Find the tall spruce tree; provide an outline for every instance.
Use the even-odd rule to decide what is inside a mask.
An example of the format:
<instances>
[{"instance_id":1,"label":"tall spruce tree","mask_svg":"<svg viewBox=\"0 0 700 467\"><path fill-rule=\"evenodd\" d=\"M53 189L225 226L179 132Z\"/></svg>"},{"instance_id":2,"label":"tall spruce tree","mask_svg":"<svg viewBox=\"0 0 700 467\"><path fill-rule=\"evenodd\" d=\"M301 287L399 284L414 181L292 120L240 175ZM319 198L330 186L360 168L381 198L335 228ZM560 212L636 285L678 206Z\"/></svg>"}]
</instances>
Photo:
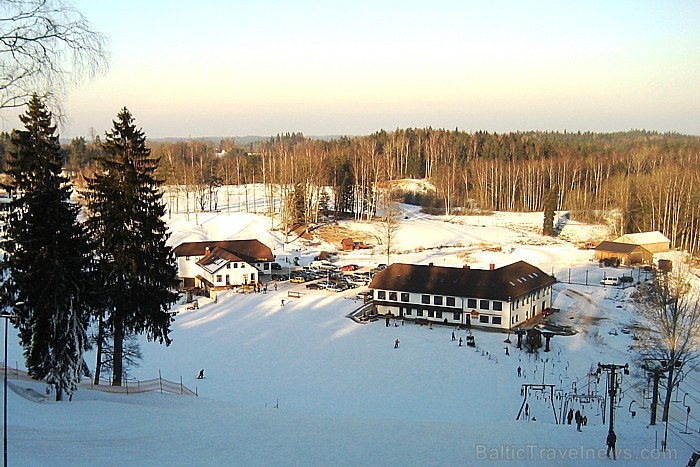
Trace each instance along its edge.
<instances>
[{"instance_id":1,"label":"tall spruce tree","mask_svg":"<svg viewBox=\"0 0 700 467\"><path fill-rule=\"evenodd\" d=\"M107 133L103 145L104 155L97 158L97 170L93 178L88 179L85 194L88 211L87 226L97 245L98 275L104 290L103 295L106 305L100 316L100 322L106 326L113 339L113 368L112 385L121 386L123 371L124 338L130 334L146 334L148 339L170 344L169 332L172 319L168 311L178 296L173 290L177 282L177 273L172 249L166 245L168 234L163 218L165 208L159 188L162 183L154 176L160 160L151 156L143 131L136 128L131 113L124 107L113 122L113 129Z\"/></svg>"},{"instance_id":2,"label":"tall spruce tree","mask_svg":"<svg viewBox=\"0 0 700 467\"><path fill-rule=\"evenodd\" d=\"M52 124L52 115L35 94L29 101L27 112L19 117L26 129L13 132L8 171L13 180L6 187L13 195L5 215L6 231L2 247L6 253L4 268L8 279L3 283L5 307L20 301L25 303L16 309L20 340L29 374L38 379L44 378L55 390L57 400L61 400L64 393L71 395L77 388L84 365L83 354L88 345L87 334L90 312L89 285L88 276L90 257L90 247L85 231L77 221L79 206L70 201L71 189L66 178L61 175L62 155L58 137Z\"/></svg>"}]
</instances>

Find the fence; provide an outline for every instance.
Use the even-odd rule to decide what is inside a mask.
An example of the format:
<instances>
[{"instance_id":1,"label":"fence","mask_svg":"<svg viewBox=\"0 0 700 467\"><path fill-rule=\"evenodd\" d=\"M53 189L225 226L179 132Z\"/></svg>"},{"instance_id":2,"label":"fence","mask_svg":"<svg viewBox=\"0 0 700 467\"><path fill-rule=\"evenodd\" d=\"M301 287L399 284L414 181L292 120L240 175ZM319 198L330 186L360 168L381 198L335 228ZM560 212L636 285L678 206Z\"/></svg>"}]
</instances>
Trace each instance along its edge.
<instances>
[{"instance_id":1,"label":"fence","mask_svg":"<svg viewBox=\"0 0 700 467\"><path fill-rule=\"evenodd\" d=\"M104 392L126 394L133 394L156 391L165 392L173 394L192 396L198 396L197 392L186 387L183 383L181 378L179 383L170 381L162 378L159 373L159 378L144 380L123 380L123 386L112 386L110 381L103 381L97 385L91 380L80 383L79 388ZM7 368L7 375L8 379L35 381L41 381L33 378L25 371L14 368ZM6 368L3 361L0 368L0 374L4 374Z\"/></svg>"}]
</instances>

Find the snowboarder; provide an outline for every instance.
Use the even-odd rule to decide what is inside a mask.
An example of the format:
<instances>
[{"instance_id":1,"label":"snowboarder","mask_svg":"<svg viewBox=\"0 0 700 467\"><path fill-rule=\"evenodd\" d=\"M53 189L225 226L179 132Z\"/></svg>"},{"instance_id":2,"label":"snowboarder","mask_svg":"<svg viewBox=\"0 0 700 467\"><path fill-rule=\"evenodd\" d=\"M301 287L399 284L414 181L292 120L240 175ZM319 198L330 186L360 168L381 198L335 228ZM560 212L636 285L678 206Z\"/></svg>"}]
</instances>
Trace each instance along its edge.
<instances>
[{"instance_id":1,"label":"snowboarder","mask_svg":"<svg viewBox=\"0 0 700 467\"><path fill-rule=\"evenodd\" d=\"M458 346L462 346L463 341L461 336L459 339L459 342Z\"/></svg>"},{"instance_id":2,"label":"snowboarder","mask_svg":"<svg viewBox=\"0 0 700 467\"><path fill-rule=\"evenodd\" d=\"M519 366L517 369L517 376L520 377L522 376L522 368Z\"/></svg>"},{"instance_id":3,"label":"snowboarder","mask_svg":"<svg viewBox=\"0 0 700 467\"><path fill-rule=\"evenodd\" d=\"M395 343L394 347L395 349L399 348L400 341L398 340L400 339L396 339L394 345Z\"/></svg>"},{"instance_id":4,"label":"snowboarder","mask_svg":"<svg viewBox=\"0 0 700 467\"><path fill-rule=\"evenodd\" d=\"M574 416L574 412L572 408L570 408L568 413L567 416L567 424L571 425Z\"/></svg>"},{"instance_id":5,"label":"snowboarder","mask_svg":"<svg viewBox=\"0 0 700 467\"><path fill-rule=\"evenodd\" d=\"M576 425L577 431L581 431L582 418L580 410L576 410L574 418L575 418Z\"/></svg>"},{"instance_id":6,"label":"snowboarder","mask_svg":"<svg viewBox=\"0 0 700 467\"><path fill-rule=\"evenodd\" d=\"M455 341L456 339L455 333L453 330L451 336L452 341Z\"/></svg>"},{"instance_id":7,"label":"snowboarder","mask_svg":"<svg viewBox=\"0 0 700 467\"><path fill-rule=\"evenodd\" d=\"M607 457L610 457L611 450L613 455L613 459L616 460L616 454L615 450L616 440L616 435L614 431L610 431L607 436L606 442L607 446Z\"/></svg>"},{"instance_id":8,"label":"snowboarder","mask_svg":"<svg viewBox=\"0 0 700 467\"><path fill-rule=\"evenodd\" d=\"M197 377L197 379L204 379L204 369L201 369Z\"/></svg>"},{"instance_id":9,"label":"snowboarder","mask_svg":"<svg viewBox=\"0 0 700 467\"><path fill-rule=\"evenodd\" d=\"M285 305L285 301L283 298L281 301L281 306L284 306Z\"/></svg>"}]
</instances>

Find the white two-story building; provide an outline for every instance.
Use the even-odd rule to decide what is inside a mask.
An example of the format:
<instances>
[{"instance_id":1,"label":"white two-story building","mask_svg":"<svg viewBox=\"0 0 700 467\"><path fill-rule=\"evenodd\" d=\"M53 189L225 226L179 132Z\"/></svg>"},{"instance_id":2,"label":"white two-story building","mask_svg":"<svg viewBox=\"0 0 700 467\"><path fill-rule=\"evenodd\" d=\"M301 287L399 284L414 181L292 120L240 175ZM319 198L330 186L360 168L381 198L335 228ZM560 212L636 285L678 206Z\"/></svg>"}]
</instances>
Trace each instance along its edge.
<instances>
[{"instance_id":1,"label":"white two-story building","mask_svg":"<svg viewBox=\"0 0 700 467\"><path fill-rule=\"evenodd\" d=\"M275 260L270 248L254 238L249 240L236 240L193 242L186 242L179 245L174 249L177 261L179 278L181 287L186 289L200 287L206 289L215 289L257 284L261 280L261 276L271 272L271 264Z\"/></svg>"},{"instance_id":2,"label":"white two-story building","mask_svg":"<svg viewBox=\"0 0 700 467\"><path fill-rule=\"evenodd\" d=\"M448 267L394 263L374 277L369 286L373 293L373 300L377 314L454 325L512 329L540 313L552 304L552 286L556 280L536 267L522 261L502 267L484 270Z\"/></svg>"}]
</instances>

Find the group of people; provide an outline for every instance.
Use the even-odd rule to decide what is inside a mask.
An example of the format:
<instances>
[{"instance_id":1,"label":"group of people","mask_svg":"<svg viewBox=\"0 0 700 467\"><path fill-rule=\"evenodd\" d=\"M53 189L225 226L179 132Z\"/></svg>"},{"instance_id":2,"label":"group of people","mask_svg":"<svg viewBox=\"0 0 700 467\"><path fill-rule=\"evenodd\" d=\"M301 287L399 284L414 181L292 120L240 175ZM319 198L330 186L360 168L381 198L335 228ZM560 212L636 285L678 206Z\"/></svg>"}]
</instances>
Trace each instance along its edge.
<instances>
[{"instance_id":1,"label":"group of people","mask_svg":"<svg viewBox=\"0 0 700 467\"><path fill-rule=\"evenodd\" d=\"M587 416L582 415L581 410L576 410L574 414L573 408L570 408L567 417L567 422L570 426L572 423L572 421L575 421L577 429L577 431L581 432L581 426L586 426L588 421Z\"/></svg>"}]
</instances>

